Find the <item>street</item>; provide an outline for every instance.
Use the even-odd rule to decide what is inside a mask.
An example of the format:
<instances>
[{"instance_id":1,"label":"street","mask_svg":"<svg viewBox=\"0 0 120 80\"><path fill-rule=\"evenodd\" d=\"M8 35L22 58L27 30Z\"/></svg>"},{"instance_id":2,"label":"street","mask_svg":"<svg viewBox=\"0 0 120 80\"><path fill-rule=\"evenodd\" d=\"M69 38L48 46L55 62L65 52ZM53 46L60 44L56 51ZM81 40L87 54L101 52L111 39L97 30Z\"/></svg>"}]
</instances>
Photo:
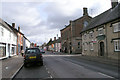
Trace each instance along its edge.
<instances>
[{"instance_id":1,"label":"street","mask_svg":"<svg viewBox=\"0 0 120 80\"><path fill-rule=\"evenodd\" d=\"M66 55L56 54L48 52L47 51L44 55L43 53L44 66L40 66L42 67L35 65L31 65L31 66L27 68L23 67L20 71L16 76L14 79L21 78L40 78L44 79L51 78L104 78L108 79L116 77L117 76L113 76L116 75L118 75L116 71L116 74L115 71L110 70L108 71L106 68L106 71L103 67L103 69L97 68L97 66L96 65L98 64L95 64L91 66L96 69L93 69L89 67L90 65L85 63L84 62L84 66L81 61L80 63L82 64L75 63L75 60L71 58L70 60L70 57L73 56L79 56L81 55ZM107 75L107 74L102 73L102 70L104 73L104 71L106 72L112 72L113 75ZM85 67L86 64L88 67ZM100 71L101 69L101 73Z\"/></svg>"}]
</instances>

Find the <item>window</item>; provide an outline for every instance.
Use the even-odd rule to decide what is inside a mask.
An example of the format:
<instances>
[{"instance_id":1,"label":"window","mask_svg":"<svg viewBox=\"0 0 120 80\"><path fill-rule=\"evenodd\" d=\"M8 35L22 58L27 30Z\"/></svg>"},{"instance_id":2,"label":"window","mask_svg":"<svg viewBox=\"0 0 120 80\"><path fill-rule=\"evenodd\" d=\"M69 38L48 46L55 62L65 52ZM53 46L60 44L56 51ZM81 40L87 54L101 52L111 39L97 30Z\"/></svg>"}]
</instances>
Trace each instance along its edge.
<instances>
[{"instance_id":1,"label":"window","mask_svg":"<svg viewBox=\"0 0 120 80\"><path fill-rule=\"evenodd\" d=\"M98 31L98 35L103 35L103 28L99 28Z\"/></svg>"},{"instance_id":2,"label":"window","mask_svg":"<svg viewBox=\"0 0 120 80\"><path fill-rule=\"evenodd\" d=\"M116 51L120 51L120 40L114 40L114 50Z\"/></svg>"},{"instance_id":3,"label":"window","mask_svg":"<svg viewBox=\"0 0 120 80\"><path fill-rule=\"evenodd\" d=\"M93 43L90 43L90 50L94 50L93 45Z\"/></svg>"},{"instance_id":4,"label":"window","mask_svg":"<svg viewBox=\"0 0 120 80\"><path fill-rule=\"evenodd\" d=\"M92 31L90 32L89 33L89 38L93 38L93 31Z\"/></svg>"},{"instance_id":5,"label":"window","mask_svg":"<svg viewBox=\"0 0 120 80\"><path fill-rule=\"evenodd\" d=\"M5 29L1 28L1 36L4 36L4 30Z\"/></svg>"},{"instance_id":6,"label":"window","mask_svg":"<svg viewBox=\"0 0 120 80\"><path fill-rule=\"evenodd\" d=\"M88 24L88 22L86 21L84 21L84 26L85 28Z\"/></svg>"},{"instance_id":7,"label":"window","mask_svg":"<svg viewBox=\"0 0 120 80\"><path fill-rule=\"evenodd\" d=\"M85 43L84 46L84 50L87 50L87 43Z\"/></svg>"},{"instance_id":8,"label":"window","mask_svg":"<svg viewBox=\"0 0 120 80\"><path fill-rule=\"evenodd\" d=\"M5 57L6 55L6 48L4 44L0 44L0 57Z\"/></svg>"},{"instance_id":9,"label":"window","mask_svg":"<svg viewBox=\"0 0 120 80\"><path fill-rule=\"evenodd\" d=\"M84 39L88 38L87 37L86 32L84 35Z\"/></svg>"},{"instance_id":10,"label":"window","mask_svg":"<svg viewBox=\"0 0 120 80\"><path fill-rule=\"evenodd\" d=\"M78 48L80 48L80 42L78 42Z\"/></svg>"},{"instance_id":11,"label":"window","mask_svg":"<svg viewBox=\"0 0 120 80\"><path fill-rule=\"evenodd\" d=\"M114 32L119 32L120 30L120 22L118 23L113 24Z\"/></svg>"}]
</instances>

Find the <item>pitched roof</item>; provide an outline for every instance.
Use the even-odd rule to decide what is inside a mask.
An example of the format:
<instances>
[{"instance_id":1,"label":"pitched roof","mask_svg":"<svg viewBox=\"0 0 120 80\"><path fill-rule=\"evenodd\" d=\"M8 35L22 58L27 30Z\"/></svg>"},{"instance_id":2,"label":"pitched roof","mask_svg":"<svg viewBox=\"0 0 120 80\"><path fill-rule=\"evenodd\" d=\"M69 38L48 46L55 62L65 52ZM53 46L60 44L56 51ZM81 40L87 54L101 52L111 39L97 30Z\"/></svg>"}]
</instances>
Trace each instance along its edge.
<instances>
[{"instance_id":1,"label":"pitched roof","mask_svg":"<svg viewBox=\"0 0 120 80\"><path fill-rule=\"evenodd\" d=\"M18 32L23 35L25 35L21 32L20 32L15 28L11 26L11 25L4 21L14 32Z\"/></svg>"},{"instance_id":2,"label":"pitched roof","mask_svg":"<svg viewBox=\"0 0 120 80\"><path fill-rule=\"evenodd\" d=\"M5 21L0 18L0 24L4 25L2 26L10 30L11 31L13 30L4 22Z\"/></svg>"},{"instance_id":3,"label":"pitched roof","mask_svg":"<svg viewBox=\"0 0 120 80\"><path fill-rule=\"evenodd\" d=\"M116 7L112 9L111 7L110 9L95 17L91 20L87 27L84 27L82 31L83 32L90 29L97 27L101 25L109 22L117 19L120 18L120 2Z\"/></svg>"}]
</instances>

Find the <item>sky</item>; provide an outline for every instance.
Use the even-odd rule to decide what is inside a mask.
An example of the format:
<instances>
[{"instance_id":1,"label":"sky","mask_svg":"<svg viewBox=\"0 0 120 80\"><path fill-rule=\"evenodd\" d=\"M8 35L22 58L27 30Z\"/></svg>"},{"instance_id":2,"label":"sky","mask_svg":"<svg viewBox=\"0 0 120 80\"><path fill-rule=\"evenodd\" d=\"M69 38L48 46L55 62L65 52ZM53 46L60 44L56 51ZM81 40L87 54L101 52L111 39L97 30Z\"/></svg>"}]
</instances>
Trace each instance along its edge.
<instances>
[{"instance_id":1,"label":"sky","mask_svg":"<svg viewBox=\"0 0 120 80\"><path fill-rule=\"evenodd\" d=\"M16 23L16 27L17 29L19 25L20 26L21 32L32 42L36 43L40 45L44 43L44 42L48 42L50 39L50 38L54 39L54 37L57 37L57 33L59 38L61 36L59 31L65 27L65 25L68 25L70 20L74 20L79 18L83 16L83 7L87 7L88 8L88 12L90 16L94 17L107 10L110 8L111 8L111 0L1 0L0 7L0 18L2 18L2 19L10 24L12 23Z\"/></svg>"}]
</instances>

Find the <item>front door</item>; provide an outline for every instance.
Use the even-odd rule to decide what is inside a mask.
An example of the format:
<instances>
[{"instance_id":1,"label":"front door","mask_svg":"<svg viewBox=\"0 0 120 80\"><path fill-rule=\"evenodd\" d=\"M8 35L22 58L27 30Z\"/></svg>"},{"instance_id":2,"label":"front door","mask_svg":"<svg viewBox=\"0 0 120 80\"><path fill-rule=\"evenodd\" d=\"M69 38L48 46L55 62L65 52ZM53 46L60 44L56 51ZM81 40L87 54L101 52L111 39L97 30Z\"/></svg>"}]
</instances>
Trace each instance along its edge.
<instances>
[{"instance_id":1,"label":"front door","mask_svg":"<svg viewBox=\"0 0 120 80\"><path fill-rule=\"evenodd\" d=\"M100 56L104 56L104 42L100 42Z\"/></svg>"}]
</instances>

